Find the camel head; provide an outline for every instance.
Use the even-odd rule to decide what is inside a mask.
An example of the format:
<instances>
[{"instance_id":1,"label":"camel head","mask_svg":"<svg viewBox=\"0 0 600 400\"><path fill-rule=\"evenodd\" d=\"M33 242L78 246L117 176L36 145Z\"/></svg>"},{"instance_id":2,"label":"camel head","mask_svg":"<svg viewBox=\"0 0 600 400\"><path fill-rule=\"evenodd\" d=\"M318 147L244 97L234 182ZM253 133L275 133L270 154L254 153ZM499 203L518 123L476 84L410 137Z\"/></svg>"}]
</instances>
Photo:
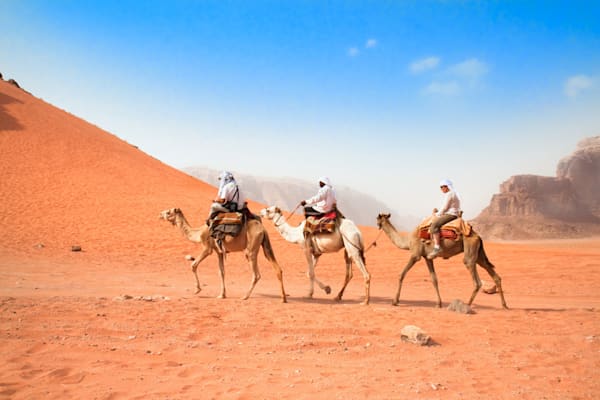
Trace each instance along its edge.
<instances>
[{"instance_id":1,"label":"camel head","mask_svg":"<svg viewBox=\"0 0 600 400\"><path fill-rule=\"evenodd\" d=\"M390 213L384 214L385 213L380 213L377 217L377 225L379 229L382 229L384 223L389 223L389 219L390 219L391 215Z\"/></svg>"},{"instance_id":2,"label":"camel head","mask_svg":"<svg viewBox=\"0 0 600 400\"><path fill-rule=\"evenodd\" d=\"M260 216L271 220L274 219L277 214L281 215L281 210L276 206L270 206L270 207L262 209L260 212Z\"/></svg>"},{"instance_id":3,"label":"camel head","mask_svg":"<svg viewBox=\"0 0 600 400\"><path fill-rule=\"evenodd\" d=\"M176 223L176 218L177 214L181 214L181 210L178 208L172 208L170 209L164 210L160 212L159 217L160 218L172 223L174 226Z\"/></svg>"}]
</instances>

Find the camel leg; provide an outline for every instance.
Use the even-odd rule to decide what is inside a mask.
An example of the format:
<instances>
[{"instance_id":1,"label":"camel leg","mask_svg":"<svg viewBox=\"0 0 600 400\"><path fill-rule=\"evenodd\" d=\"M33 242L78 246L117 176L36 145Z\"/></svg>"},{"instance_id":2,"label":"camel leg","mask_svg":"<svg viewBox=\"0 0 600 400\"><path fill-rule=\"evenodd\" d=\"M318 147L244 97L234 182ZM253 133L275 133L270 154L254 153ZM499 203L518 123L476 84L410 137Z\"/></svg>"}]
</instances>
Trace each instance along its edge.
<instances>
[{"instance_id":1,"label":"camel leg","mask_svg":"<svg viewBox=\"0 0 600 400\"><path fill-rule=\"evenodd\" d=\"M341 289L335 299L337 302L341 301L344 292L346 287L351 279L352 279L353 274L352 273L352 262L349 256L348 255L347 251L344 251L344 255L346 266L345 276L344 283Z\"/></svg>"},{"instance_id":2,"label":"camel leg","mask_svg":"<svg viewBox=\"0 0 600 400\"><path fill-rule=\"evenodd\" d=\"M472 277L474 285L474 288L469 301L468 300L468 305L471 305L473 302L482 285L479 275L476 269L476 265L475 262L469 262L465 261L465 265L469 271Z\"/></svg>"},{"instance_id":3,"label":"camel leg","mask_svg":"<svg viewBox=\"0 0 600 400\"><path fill-rule=\"evenodd\" d=\"M210 249L206 249L195 259L192 258L193 261L191 265L192 271L195 277L196 283L196 287L197 289L195 293L196 294L200 293L201 289L199 279L197 272L198 265L211 253Z\"/></svg>"},{"instance_id":4,"label":"camel leg","mask_svg":"<svg viewBox=\"0 0 600 400\"><path fill-rule=\"evenodd\" d=\"M441 297L439 292L437 275L435 271L433 260L431 260L427 258L425 258L426 262L432 281L434 287L436 291L438 301L437 302L437 307L440 308L442 307L442 302Z\"/></svg>"},{"instance_id":5,"label":"camel leg","mask_svg":"<svg viewBox=\"0 0 600 400\"><path fill-rule=\"evenodd\" d=\"M223 299L226 298L225 279L224 255L222 253L218 253L218 257L219 273L221 281L221 290L220 294L217 298Z\"/></svg>"},{"instance_id":6,"label":"camel leg","mask_svg":"<svg viewBox=\"0 0 600 400\"><path fill-rule=\"evenodd\" d=\"M283 272L281 267L278 263L276 259L267 233L265 232L263 235L262 244L261 244L265 256L272 266L280 283L282 302L285 303L287 302L287 295L285 292L283 281Z\"/></svg>"},{"instance_id":7,"label":"camel leg","mask_svg":"<svg viewBox=\"0 0 600 400\"><path fill-rule=\"evenodd\" d=\"M316 279L315 274L315 266L318 261L318 257L313 255L309 248L305 248L305 254L307 261L308 265L307 276L309 279L309 290L307 294L307 298L313 298L314 290L314 283Z\"/></svg>"},{"instance_id":8,"label":"camel leg","mask_svg":"<svg viewBox=\"0 0 600 400\"><path fill-rule=\"evenodd\" d=\"M255 286L260 279L261 278L260 274L257 260L258 256L258 246L257 250L250 253L246 253L246 257L250 264L252 269L252 277L250 285L248 290L246 294L242 299L247 300L250 296ZM254 246L250 247L254 249Z\"/></svg>"},{"instance_id":9,"label":"camel leg","mask_svg":"<svg viewBox=\"0 0 600 400\"><path fill-rule=\"evenodd\" d=\"M503 309L508 309L508 307L505 300L501 283L501 279L499 275L495 272L495 266L490 262L485 253L482 246L477 259L477 264L484 268L493 280L494 280L496 288L500 296Z\"/></svg>"},{"instance_id":10,"label":"camel leg","mask_svg":"<svg viewBox=\"0 0 600 400\"><path fill-rule=\"evenodd\" d=\"M401 273L399 278L399 282L397 292L394 299L392 303L396 307L399 303L399 299L401 291L403 281L405 277L408 272L421 257L421 255L412 255Z\"/></svg>"},{"instance_id":11,"label":"camel leg","mask_svg":"<svg viewBox=\"0 0 600 400\"><path fill-rule=\"evenodd\" d=\"M370 301L370 275L367 269L365 262L364 255L362 251L358 252L351 257L355 264L361 272L363 276L365 285L365 300L360 304L364 305L368 305Z\"/></svg>"},{"instance_id":12,"label":"camel leg","mask_svg":"<svg viewBox=\"0 0 600 400\"><path fill-rule=\"evenodd\" d=\"M285 292L282 275L283 275L282 269L276 260L270 260L271 264L280 283L281 292L282 298L282 302L285 303L287 302L287 296Z\"/></svg>"}]
</instances>

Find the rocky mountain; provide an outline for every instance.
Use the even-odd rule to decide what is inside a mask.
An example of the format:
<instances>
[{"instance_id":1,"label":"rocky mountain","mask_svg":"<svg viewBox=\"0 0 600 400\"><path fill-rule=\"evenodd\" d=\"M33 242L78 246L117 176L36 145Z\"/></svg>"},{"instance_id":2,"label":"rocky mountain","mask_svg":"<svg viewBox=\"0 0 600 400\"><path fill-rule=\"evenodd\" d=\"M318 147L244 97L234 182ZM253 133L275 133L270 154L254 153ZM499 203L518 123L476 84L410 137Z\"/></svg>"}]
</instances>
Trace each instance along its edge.
<instances>
[{"instance_id":1,"label":"rocky mountain","mask_svg":"<svg viewBox=\"0 0 600 400\"><path fill-rule=\"evenodd\" d=\"M583 203L597 216L600 216L600 136L586 138L579 143L575 152L559 161L557 168L557 177L567 179L571 181L574 189Z\"/></svg>"},{"instance_id":2,"label":"rocky mountain","mask_svg":"<svg viewBox=\"0 0 600 400\"><path fill-rule=\"evenodd\" d=\"M490 203L473 222L479 232L483 235L491 238L506 239L553 238L562 237L580 237L600 234L600 136L583 139L578 145L576 151L558 162L556 178L532 175L519 175L511 177L500 185L500 193L494 195Z\"/></svg>"},{"instance_id":3,"label":"rocky mountain","mask_svg":"<svg viewBox=\"0 0 600 400\"><path fill-rule=\"evenodd\" d=\"M271 178L254 176L238 172L232 171L247 197L257 202L269 205L278 205L281 209L290 211L296 207L300 200L308 198L317 192L319 185L315 182L309 182L292 178ZM404 230L417 224L419 219L408 217L402 217L383 203L372 196L360 192L348 187L338 186L334 183L340 210L357 224L367 226L375 226L376 215L382 212L392 212L399 225L398 229ZM190 175L203 181L217 185L218 170L202 167L187 167L182 170Z\"/></svg>"}]
</instances>

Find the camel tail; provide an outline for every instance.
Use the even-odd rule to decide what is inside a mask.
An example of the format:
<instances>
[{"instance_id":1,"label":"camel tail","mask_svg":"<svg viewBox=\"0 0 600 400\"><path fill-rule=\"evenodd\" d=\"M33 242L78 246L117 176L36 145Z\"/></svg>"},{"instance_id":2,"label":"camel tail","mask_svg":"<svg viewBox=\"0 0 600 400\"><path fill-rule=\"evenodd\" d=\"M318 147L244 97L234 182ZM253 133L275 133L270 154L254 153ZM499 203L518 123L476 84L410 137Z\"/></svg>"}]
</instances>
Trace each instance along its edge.
<instances>
[{"instance_id":1,"label":"camel tail","mask_svg":"<svg viewBox=\"0 0 600 400\"><path fill-rule=\"evenodd\" d=\"M485 253L483 241L480 237L479 259L481 261L489 266L493 269L495 269L495 267L491 262L487 256L486 251Z\"/></svg>"},{"instance_id":2,"label":"camel tail","mask_svg":"<svg viewBox=\"0 0 600 400\"><path fill-rule=\"evenodd\" d=\"M264 254L268 261L277 263L277 261L271 244L270 239L266 231L265 232L263 237L262 246Z\"/></svg>"}]
</instances>

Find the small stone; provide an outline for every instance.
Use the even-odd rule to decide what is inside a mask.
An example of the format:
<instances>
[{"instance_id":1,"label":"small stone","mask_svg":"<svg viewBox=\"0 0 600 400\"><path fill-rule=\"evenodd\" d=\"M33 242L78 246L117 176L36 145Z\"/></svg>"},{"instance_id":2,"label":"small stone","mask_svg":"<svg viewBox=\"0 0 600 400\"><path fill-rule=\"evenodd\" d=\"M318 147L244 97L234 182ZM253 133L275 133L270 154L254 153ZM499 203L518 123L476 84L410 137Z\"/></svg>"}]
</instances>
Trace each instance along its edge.
<instances>
[{"instance_id":1,"label":"small stone","mask_svg":"<svg viewBox=\"0 0 600 400\"><path fill-rule=\"evenodd\" d=\"M428 344L430 340L430 336L425 333L422 329L416 326L412 325L407 325L402 328L401 333L401 339L404 341L416 344L423 346Z\"/></svg>"},{"instance_id":2,"label":"small stone","mask_svg":"<svg viewBox=\"0 0 600 400\"><path fill-rule=\"evenodd\" d=\"M456 313L469 314L473 314L474 312L470 306L464 303L460 300L456 299L451 302L447 308L448 310L458 312Z\"/></svg>"}]
</instances>

